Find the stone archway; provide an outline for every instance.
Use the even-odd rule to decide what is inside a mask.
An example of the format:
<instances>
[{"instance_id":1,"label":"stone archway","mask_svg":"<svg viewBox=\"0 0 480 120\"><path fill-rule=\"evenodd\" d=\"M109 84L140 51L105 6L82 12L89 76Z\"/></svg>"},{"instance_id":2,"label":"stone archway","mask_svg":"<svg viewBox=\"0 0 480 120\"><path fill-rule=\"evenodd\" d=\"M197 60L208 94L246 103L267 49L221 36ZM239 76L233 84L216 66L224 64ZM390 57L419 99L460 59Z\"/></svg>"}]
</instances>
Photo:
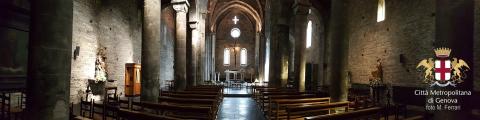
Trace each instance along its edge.
<instances>
[{"instance_id":1,"label":"stone archway","mask_svg":"<svg viewBox=\"0 0 480 120\"><path fill-rule=\"evenodd\" d=\"M215 78L218 77L218 73L222 73L227 68L223 68L223 48L227 46L226 42L232 39L229 32L232 27L240 27L242 34L238 40L239 44L237 47L244 48L248 50L248 55L247 63L246 67L229 67L229 69L241 69L246 70L249 74L245 77L251 78L251 80L257 79L259 67L260 47L260 36L262 29L262 18L263 13L262 8L259 1L254 2L250 1L242 1L238 0L230 1L213 0L209 2L209 19L207 25L209 28L210 35L209 37L210 39L208 43L212 45L206 45L209 47L211 56L213 56L209 60L210 66L213 66L210 71L214 79L219 80ZM242 25L233 25L231 19L235 16L239 17L242 20L238 23ZM233 63L240 63L238 55L236 59L234 53L231 59ZM236 53L240 53L237 50Z\"/></svg>"}]
</instances>

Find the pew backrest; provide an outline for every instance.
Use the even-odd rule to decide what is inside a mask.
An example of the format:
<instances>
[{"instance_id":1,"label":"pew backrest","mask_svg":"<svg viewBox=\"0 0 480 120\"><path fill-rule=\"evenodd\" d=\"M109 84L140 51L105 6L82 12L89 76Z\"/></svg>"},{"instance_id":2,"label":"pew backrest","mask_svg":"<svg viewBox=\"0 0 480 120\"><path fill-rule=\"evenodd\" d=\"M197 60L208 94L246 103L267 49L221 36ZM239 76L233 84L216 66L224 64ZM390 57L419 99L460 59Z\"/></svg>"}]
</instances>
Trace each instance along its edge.
<instances>
[{"instance_id":1,"label":"pew backrest","mask_svg":"<svg viewBox=\"0 0 480 120\"><path fill-rule=\"evenodd\" d=\"M329 114L316 116L305 117L305 120L342 120L357 119L363 117L373 116L378 117L382 116L382 115L384 108L378 107L371 107L373 108L369 108L352 111L340 113L333 114Z\"/></svg>"},{"instance_id":2,"label":"pew backrest","mask_svg":"<svg viewBox=\"0 0 480 120\"><path fill-rule=\"evenodd\" d=\"M125 109L119 109L118 114L118 118L121 120L125 119L130 120L181 120L181 119L170 117L159 115L152 114L146 113L135 111L133 111Z\"/></svg>"},{"instance_id":3,"label":"pew backrest","mask_svg":"<svg viewBox=\"0 0 480 120\"><path fill-rule=\"evenodd\" d=\"M290 119L290 116L295 115L303 115L309 113L315 113L321 111L328 111L328 114L330 114L330 110L332 109L339 108L344 108L345 111L348 111L349 107L348 108L349 102L347 101L345 102L337 102L325 104L311 105L313 104L298 105L290 106L286 106L287 116L288 119Z\"/></svg>"}]
</instances>

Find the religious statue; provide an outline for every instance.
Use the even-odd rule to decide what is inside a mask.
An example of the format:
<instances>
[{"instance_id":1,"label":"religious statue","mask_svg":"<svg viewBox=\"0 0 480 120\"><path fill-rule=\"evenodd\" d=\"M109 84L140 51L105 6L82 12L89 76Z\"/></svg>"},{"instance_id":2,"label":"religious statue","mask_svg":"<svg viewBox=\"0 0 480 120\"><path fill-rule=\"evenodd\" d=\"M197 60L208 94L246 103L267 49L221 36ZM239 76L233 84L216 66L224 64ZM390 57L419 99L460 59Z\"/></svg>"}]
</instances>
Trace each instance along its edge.
<instances>
[{"instance_id":1,"label":"religious statue","mask_svg":"<svg viewBox=\"0 0 480 120\"><path fill-rule=\"evenodd\" d=\"M105 64L106 58L106 47L100 47L102 48L98 49L97 55L95 63L95 80L98 81L106 81L108 77L108 73L106 67L106 62Z\"/></svg>"},{"instance_id":2,"label":"religious statue","mask_svg":"<svg viewBox=\"0 0 480 120\"><path fill-rule=\"evenodd\" d=\"M384 84L383 83L383 72L382 65L379 58L377 61L377 63L376 70L371 72L372 78L369 79L369 80L371 86L376 85Z\"/></svg>"}]
</instances>

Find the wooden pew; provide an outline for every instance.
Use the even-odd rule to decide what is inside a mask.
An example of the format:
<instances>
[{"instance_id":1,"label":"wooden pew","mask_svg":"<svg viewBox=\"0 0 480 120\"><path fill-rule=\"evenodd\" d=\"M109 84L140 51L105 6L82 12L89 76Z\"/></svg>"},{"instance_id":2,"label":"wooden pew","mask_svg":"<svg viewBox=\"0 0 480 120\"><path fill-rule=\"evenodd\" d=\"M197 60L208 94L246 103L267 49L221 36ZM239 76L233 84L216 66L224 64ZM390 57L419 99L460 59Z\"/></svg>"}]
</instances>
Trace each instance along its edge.
<instances>
[{"instance_id":1,"label":"wooden pew","mask_svg":"<svg viewBox=\"0 0 480 120\"><path fill-rule=\"evenodd\" d=\"M189 94L204 95L214 95L218 96L220 100L223 100L223 93L216 91L162 91L160 94L161 97L163 93L164 94L168 94L172 93L177 94L184 94L191 95Z\"/></svg>"},{"instance_id":2,"label":"wooden pew","mask_svg":"<svg viewBox=\"0 0 480 120\"><path fill-rule=\"evenodd\" d=\"M264 91L269 91L267 90L272 91L280 91L276 88L263 87L259 88L253 88L252 91L252 96L255 101L257 101L257 97L258 99L260 95L259 94Z\"/></svg>"},{"instance_id":3,"label":"wooden pew","mask_svg":"<svg viewBox=\"0 0 480 120\"><path fill-rule=\"evenodd\" d=\"M164 116L160 115L158 115L146 113L135 111L133 111L125 109L119 109L118 114L118 119L121 120L185 120L183 119L177 118Z\"/></svg>"},{"instance_id":4,"label":"wooden pew","mask_svg":"<svg viewBox=\"0 0 480 120\"><path fill-rule=\"evenodd\" d=\"M307 116L311 116L313 114L319 114L317 113L322 112L326 111L327 112L323 114L330 114L330 110L332 109L339 108L344 108L346 112L347 111L349 110L349 102L348 101L344 102L338 102L325 104L311 105L313 104L300 105L286 106L287 115L287 119L302 117L305 117L308 113L309 115Z\"/></svg>"},{"instance_id":5,"label":"wooden pew","mask_svg":"<svg viewBox=\"0 0 480 120\"><path fill-rule=\"evenodd\" d=\"M259 97L260 99L261 93L266 92L274 92L281 91L281 89L273 88L261 88L257 89L254 89L253 96L254 100L258 101Z\"/></svg>"},{"instance_id":6,"label":"wooden pew","mask_svg":"<svg viewBox=\"0 0 480 120\"><path fill-rule=\"evenodd\" d=\"M266 111L268 107L268 111L270 109L272 104L274 103L270 102L275 99L294 99L309 98L313 98L316 96L313 94L297 94L293 95L287 94L283 94L279 95L269 95L266 97L261 98L262 100L257 104L262 105L263 105L263 106L262 110Z\"/></svg>"},{"instance_id":7,"label":"wooden pew","mask_svg":"<svg viewBox=\"0 0 480 120\"><path fill-rule=\"evenodd\" d=\"M272 101L272 105L270 106L275 106L275 108L274 108L270 107L269 109L270 115L269 113L270 118L274 118L277 119L281 117L282 116L286 116L287 114L285 108L286 110L286 106L290 106L290 107L294 106L313 105L326 104L330 103L331 99L329 97L326 97L322 98L312 98L294 99L289 98L281 99L273 99ZM275 109L275 112L274 110Z\"/></svg>"},{"instance_id":8,"label":"wooden pew","mask_svg":"<svg viewBox=\"0 0 480 120\"><path fill-rule=\"evenodd\" d=\"M166 116L179 118L184 119L195 119L210 120L215 119L216 115L211 107L201 106L186 105L186 104L182 105L176 104L162 103L142 102L133 102L134 105L137 106L141 107L143 109L149 109L153 110L157 114L165 115Z\"/></svg>"},{"instance_id":9,"label":"wooden pew","mask_svg":"<svg viewBox=\"0 0 480 120\"><path fill-rule=\"evenodd\" d=\"M211 107L215 115L217 113L218 109L219 103L217 100L213 99L192 99L194 98L188 99L183 98L167 97L162 96L158 98L159 103L165 102L164 103L179 105L189 105L196 106Z\"/></svg>"},{"instance_id":10,"label":"wooden pew","mask_svg":"<svg viewBox=\"0 0 480 120\"><path fill-rule=\"evenodd\" d=\"M218 105L217 102L217 100L213 99L188 99L172 97L162 96L161 95L158 99L159 103L163 102L172 103L188 104L197 105L203 105L214 106Z\"/></svg>"},{"instance_id":11,"label":"wooden pew","mask_svg":"<svg viewBox=\"0 0 480 120\"><path fill-rule=\"evenodd\" d=\"M221 100L221 98L217 95L207 95L191 94L182 94L170 93L166 93L161 95L165 96L179 98L190 98L205 99L212 99Z\"/></svg>"},{"instance_id":12,"label":"wooden pew","mask_svg":"<svg viewBox=\"0 0 480 120\"><path fill-rule=\"evenodd\" d=\"M269 96L274 95L291 95L306 94L305 92L285 91L279 91L277 92L265 92L261 93L260 98L258 98L259 100L259 102L261 106L262 110L267 110L264 108L269 106L268 105Z\"/></svg>"},{"instance_id":13,"label":"wooden pew","mask_svg":"<svg viewBox=\"0 0 480 120\"><path fill-rule=\"evenodd\" d=\"M220 92L204 91L173 91L175 92L169 91L162 91L161 94L168 93L184 94L192 94L207 95L221 95Z\"/></svg>"},{"instance_id":14,"label":"wooden pew","mask_svg":"<svg viewBox=\"0 0 480 120\"><path fill-rule=\"evenodd\" d=\"M380 119L383 113L384 109L385 108L377 107L373 107L371 108L361 109L353 111L346 112L333 114L320 115L316 116L305 117L305 120L346 120L363 118L368 117L372 117L375 119Z\"/></svg>"}]
</instances>

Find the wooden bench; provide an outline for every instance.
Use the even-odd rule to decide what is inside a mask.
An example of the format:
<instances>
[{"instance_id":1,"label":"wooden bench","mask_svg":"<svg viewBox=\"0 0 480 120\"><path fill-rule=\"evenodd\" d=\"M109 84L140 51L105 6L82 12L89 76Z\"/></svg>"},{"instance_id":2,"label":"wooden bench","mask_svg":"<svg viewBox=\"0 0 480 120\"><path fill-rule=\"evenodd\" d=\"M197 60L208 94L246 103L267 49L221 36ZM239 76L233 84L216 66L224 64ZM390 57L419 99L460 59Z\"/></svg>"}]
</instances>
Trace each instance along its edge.
<instances>
[{"instance_id":1,"label":"wooden bench","mask_svg":"<svg viewBox=\"0 0 480 120\"><path fill-rule=\"evenodd\" d=\"M260 96L259 100L258 100L261 106L262 110L266 110L265 107L268 107L268 103L267 105L269 98L269 96L274 95L292 95L305 94L305 92L297 92L283 91L280 91L276 92L263 92Z\"/></svg>"},{"instance_id":2,"label":"wooden bench","mask_svg":"<svg viewBox=\"0 0 480 120\"><path fill-rule=\"evenodd\" d=\"M211 107L215 115L217 113L219 104L219 101L215 99L189 99L181 98L169 97L165 97L161 96L160 98L159 96L158 102L161 103L163 102L171 104L184 105L200 106L207 107Z\"/></svg>"},{"instance_id":3,"label":"wooden bench","mask_svg":"<svg viewBox=\"0 0 480 120\"><path fill-rule=\"evenodd\" d=\"M161 94L168 93L184 94L191 94L206 95L221 95L221 94L220 92L204 91L174 91L176 92L168 91L162 91Z\"/></svg>"},{"instance_id":4,"label":"wooden bench","mask_svg":"<svg viewBox=\"0 0 480 120\"><path fill-rule=\"evenodd\" d=\"M162 103L142 102L133 102L134 105L137 106L141 107L143 109L148 109L153 110L157 114L173 117L185 119L197 119L208 120L215 119L216 115L211 107L201 106L196 106L184 104L185 105L177 104Z\"/></svg>"},{"instance_id":5,"label":"wooden bench","mask_svg":"<svg viewBox=\"0 0 480 120\"><path fill-rule=\"evenodd\" d=\"M345 102L338 102L325 104L311 105L313 104L297 105L286 106L287 118L288 119L302 117L308 116L321 115L322 113L319 112L326 112L324 114L330 114L332 109L340 108L344 108L345 112L349 110L349 102L347 101Z\"/></svg>"},{"instance_id":6,"label":"wooden bench","mask_svg":"<svg viewBox=\"0 0 480 120\"><path fill-rule=\"evenodd\" d=\"M372 117L372 115L374 119L380 119L383 113L384 108L378 107L373 107L371 108L361 109L353 111L346 112L340 113L330 114L315 116L305 117L305 120L346 120L363 118L368 117Z\"/></svg>"},{"instance_id":7,"label":"wooden bench","mask_svg":"<svg viewBox=\"0 0 480 120\"><path fill-rule=\"evenodd\" d=\"M180 103L189 104L198 105L196 104L201 105L210 105L215 106L213 105L218 105L217 102L219 102L215 99L197 99L191 98L193 99L188 99L173 97L164 96L160 96L159 98L158 96L158 102L163 102Z\"/></svg>"},{"instance_id":8,"label":"wooden bench","mask_svg":"<svg viewBox=\"0 0 480 120\"><path fill-rule=\"evenodd\" d=\"M310 98L314 98L317 96L313 94L298 94L296 95L269 95L265 102L270 103L268 104L272 104L272 100L281 99L297 99Z\"/></svg>"},{"instance_id":9,"label":"wooden bench","mask_svg":"<svg viewBox=\"0 0 480 120\"><path fill-rule=\"evenodd\" d=\"M287 114L286 107L289 106L291 107L296 106L314 105L325 104L329 104L331 100L329 97L325 97L323 98L312 98L294 99L287 98L285 99L273 99L272 102L273 103L269 109L269 114L270 118L274 118L277 119L283 116L286 116Z\"/></svg>"},{"instance_id":10,"label":"wooden bench","mask_svg":"<svg viewBox=\"0 0 480 120\"><path fill-rule=\"evenodd\" d=\"M177 118L164 116L160 115L151 114L142 112L128 110L126 109L119 109L118 114L118 119L121 120L185 120L183 119Z\"/></svg>"},{"instance_id":11,"label":"wooden bench","mask_svg":"<svg viewBox=\"0 0 480 120\"><path fill-rule=\"evenodd\" d=\"M221 100L220 96L216 95L207 95L191 94L182 94L170 93L166 93L161 95L165 96L179 98L190 98L205 99L212 99Z\"/></svg>"}]
</instances>

